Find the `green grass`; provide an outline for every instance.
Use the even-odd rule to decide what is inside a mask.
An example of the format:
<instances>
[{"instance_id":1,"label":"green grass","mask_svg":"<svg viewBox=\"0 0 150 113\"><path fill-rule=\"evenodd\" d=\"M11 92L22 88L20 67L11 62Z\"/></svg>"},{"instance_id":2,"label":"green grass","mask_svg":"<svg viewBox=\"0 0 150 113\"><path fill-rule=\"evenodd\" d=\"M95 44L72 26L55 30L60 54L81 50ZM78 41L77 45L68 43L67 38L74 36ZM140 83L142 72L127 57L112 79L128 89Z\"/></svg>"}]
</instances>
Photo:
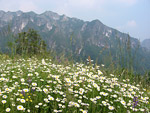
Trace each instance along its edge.
<instances>
[{"instance_id":1,"label":"green grass","mask_svg":"<svg viewBox=\"0 0 150 113\"><path fill-rule=\"evenodd\" d=\"M12 59L1 56L0 65L0 113L5 113L6 111L12 113L21 113L25 112L38 113L52 113L56 112L69 113L105 113L111 112L112 113L126 113L129 111L132 113L136 112L138 113L145 112L149 112L150 108L149 91L145 89L141 82L138 84L133 82L133 77L126 75L125 79L124 77L126 73L122 72L117 72L113 71L112 73L108 72L103 66L95 66L82 64L78 63L67 65L54 64L50 59L38 59L34 57L25 59L19 58Z\"/></svg>"}]
</instances>

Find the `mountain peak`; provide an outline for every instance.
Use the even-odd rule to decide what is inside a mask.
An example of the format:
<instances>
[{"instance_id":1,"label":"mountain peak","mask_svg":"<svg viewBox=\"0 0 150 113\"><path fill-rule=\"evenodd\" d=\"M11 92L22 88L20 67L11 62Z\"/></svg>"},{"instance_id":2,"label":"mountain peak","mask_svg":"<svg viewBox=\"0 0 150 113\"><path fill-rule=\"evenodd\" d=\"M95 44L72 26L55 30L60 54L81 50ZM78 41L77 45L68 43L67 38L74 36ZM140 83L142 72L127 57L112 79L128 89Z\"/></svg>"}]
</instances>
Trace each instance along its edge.
<instances>
[{"instance_id":1,"label":"mountain peak","mask_svg":"<svg viewBox=\"0 0 150 113\"><path fill-rule=\"evenodd\" d=\"M50 11L46 11L43 13L39 15L45 16L51 18L55 20L58 20L60 16L60 15L57 14L57 13Z\"/></svg>"},{"instance_id":2,"label":"mountain peak","mask_svg":"<svg viewBox=\"0 0 150 113\"><path fill-rule=\"evenodd\" d=\"M45 11L45 12L41 14L49 16L55 15L59 15L57 13L50 11Z\"/></svg>"},{"instance_id":3,"label":"mountain peak","mask_svg":"<svg viewBox=\"0 0 150 113\"><path fill-rule=\"evenodd\" d=\"M17 10L19 11L16 11L17 16L20 16L23 12L21 10Z\"/></svg>"},{"instance_id":4,"label":"mountain peak","mask_svg":"<svg viewBox=\"0 0 150 113\"><path fill-rule=\"evenodd\" d=\"M103 24L100 20L96 19L94 20L92 20L91 23L99 24Z\"/></svg>"}]
</instances>

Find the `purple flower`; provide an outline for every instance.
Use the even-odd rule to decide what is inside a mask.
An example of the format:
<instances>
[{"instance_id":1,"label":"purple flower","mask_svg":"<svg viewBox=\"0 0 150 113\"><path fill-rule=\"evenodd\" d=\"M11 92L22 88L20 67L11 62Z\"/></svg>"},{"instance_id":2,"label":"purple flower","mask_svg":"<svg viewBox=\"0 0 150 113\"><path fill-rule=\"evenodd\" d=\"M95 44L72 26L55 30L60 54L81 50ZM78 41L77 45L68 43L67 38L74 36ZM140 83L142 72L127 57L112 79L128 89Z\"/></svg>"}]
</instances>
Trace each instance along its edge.
<instances>
[{"instance_id":1,"label":"purple flower","mask_svg":"<svg viewBox=\"0 0 150 113\"><path fill-rule=\"evenodd\" d=\"M138 102L138 97L134 97L133 100L133 107L134 109L137 105L139 101Z\"/></svg>"},{"instance_id":2,"label":"purple flower","mask_svg":"<svg viewBox=\"0 0 150 113\"><path fill-rule=\"evenodd\" d=\"M34 92L35 90L35 88L31 88L31 92Z\"/></svg>"},{"instance_id":3,"label":"purple flower","mask_svg":"<svg viewBox=\"0 0 150 113\"><path fill-rule=\"evenodd\" d=\"M25 96L25 92L23 91L20 93L24 95L22 96Z\"/></svg>"}]
</instances>

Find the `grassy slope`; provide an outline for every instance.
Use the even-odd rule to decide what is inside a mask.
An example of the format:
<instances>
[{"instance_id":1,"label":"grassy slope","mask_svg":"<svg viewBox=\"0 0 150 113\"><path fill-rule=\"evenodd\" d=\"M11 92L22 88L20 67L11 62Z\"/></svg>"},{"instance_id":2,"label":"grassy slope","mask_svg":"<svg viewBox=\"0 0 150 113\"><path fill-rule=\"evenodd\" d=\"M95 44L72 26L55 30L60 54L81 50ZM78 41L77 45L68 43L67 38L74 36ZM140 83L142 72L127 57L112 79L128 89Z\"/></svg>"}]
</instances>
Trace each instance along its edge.
<instances>
[{"instance_id":1,"label":"grassy slope","mask_svg":"<svg viewBox=\"0 0 150 113\"><path fill-rule=\"evenodd\" d=\"M3 113L10 110L11 113L31 112L32 113L49 113L53 112L74 113L86 112L93 113L105 113L109 112L120 113L127 113L127 111L140 113L145 111L149 112L150 106L149 93L146 88L142 79L137 81L140 83L132 82L136 79L132 76L132 73L128 73L124 70L119 72L115 71L110 72L111 69L106 69L102 66L98 66L90 64L87 65L78 63L65 65L55 64L49 59L38 59L34 57L25 59L21 58L11 59L6 56L1 56L0 67L0 107L1 113Z\"/></svg>"}]
</instances>

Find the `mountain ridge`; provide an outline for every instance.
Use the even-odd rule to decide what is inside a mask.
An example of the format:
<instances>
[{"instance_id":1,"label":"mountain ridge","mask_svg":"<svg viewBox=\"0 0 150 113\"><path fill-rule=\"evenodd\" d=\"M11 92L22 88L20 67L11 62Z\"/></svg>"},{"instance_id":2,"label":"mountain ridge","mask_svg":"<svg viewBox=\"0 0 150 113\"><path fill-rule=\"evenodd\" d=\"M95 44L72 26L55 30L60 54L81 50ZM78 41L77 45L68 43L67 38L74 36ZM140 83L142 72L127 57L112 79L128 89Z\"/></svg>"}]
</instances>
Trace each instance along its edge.
<instances>
[{"instance_id":1,"label":"mountain ridge","mask_svg":"<svg viewBox=\"0 0 150 113\"><path fill-rule=\"evenodd\" d=\"M34 12L33 11L29 12L26 13L21 11L13 12L7 11L9 12L1 11L0 12L0 18L5 24L5 25L1 25L0 27L6 26L7 21L8 22L10 22L13 18L17 18L15 24L20 21L20 27L18 30L16 27L12 28L12 31L19 32L24 29L27 25L27 24L31 23L31 24L35 23L37 26L41 26L45 24L45 28L47 28L48 31L52 30L53 25L54 26L58 26L57 23L57 21L61 21L58 24L63 24L61 23L67 21L71 20L71 22L73 22L78 21L75 24L80 22L82 25L80 29L81 29L81 32L90 24L89 26L94 27L89 30L96 28L92 31L96 34L95 32L99 33L103 32L103 35L104 33L106 37L110 37L109 36L112 32L112 30L120 34L121 32L113 28L107 26L103 24L100 20L96 19L91 21L85 21L72 17L74 18L67 17L69 16L62 15L58 15L58 14L51 11L45 11L44 13L38 14L37 14ZM38 18L40 19L36 21L36 24L34 18ZM21 16L23 16L23 19L17 19ZM75 29L70 29L70 32L73 32L74 30ZM122 33L127 36L127 35L126 33ZM137 39L135 38L133 39L137 41ZM90 29L86 29L87 31ZM51 22L52 24L52 25L50 24ZM69 26L70 28L72 27L70 26ZM103 27L103 29L100 28ZM122 37L119 38L122 39ZM25 16L28 15L27 17ZM95 30L98 29L97 31ZM41 22L40 20L41 18ZM61 27L63 27L62 25ZM27 19L24 19L25 18ZM45 23L44 22L45 20ZM46 32L46 29L45 30Z\"/></svg>"},{"instance_id":2,"label":"mountain ridge","mask_svg":"<svg viewBox=\"0 0 150 113\"><path fill-rule=\"evenodd\" d=\"M131 57L135 56L136 51L137 47L140 51L138 54L142 59L146 53L145 54L142 47L139 48L139 40L135 38L131 37L127 34L119 31L113 28L107 26L103 24L100 20L96 19L91 21L86 21L78 19L73 17L69 17L65 15L60 15L51 11L47 11L43 13L39 14L37 14L33 12L24 12L20 11L14 12L8 12L0 11L0 44L2 52L7 50L7 43L10 39L4 34L1 32L5 32L7 29L9 25L11 30L14 34L16 34L20 32L28 30L30 28L32 28L38 31L42 38L46 41L47 47L49 49L57 52L58 53L64 52L68 55L71 55L76 58L81 59L78 57L83 57L81 58L85 60L88 56L92 56L90 57L95 60L100 58L100 51L104 50L105 49L104 53L102 54L102 58L98 61L102 63L106 60L108 62L107 58L109 54L110 50L113 53L112 56L113 61L117 61L117 58L121 59L122 57L119 52L119 51L123 51L122 55L127 57L128 48L129 50L130 48L132 53ZM125 64L128 59L129 58L125 58L127 59L124 59L123 64ZM139 59L134 59L136 63ZM144 60L145 64L143 65L147 65L146 63L146 59ZM131 46L127 47L127 44Z\"/></svg>"}]
</instances>

